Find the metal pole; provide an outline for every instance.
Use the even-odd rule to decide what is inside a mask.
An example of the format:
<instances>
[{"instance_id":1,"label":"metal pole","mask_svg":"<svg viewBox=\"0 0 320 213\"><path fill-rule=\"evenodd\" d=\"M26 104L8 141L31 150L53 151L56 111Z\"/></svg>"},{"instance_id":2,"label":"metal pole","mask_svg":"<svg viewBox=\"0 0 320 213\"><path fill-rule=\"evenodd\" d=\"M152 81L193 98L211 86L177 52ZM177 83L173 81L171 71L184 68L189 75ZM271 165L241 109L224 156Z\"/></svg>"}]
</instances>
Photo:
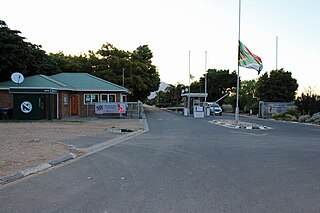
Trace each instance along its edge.
<instances>
[{"instance_id":1,"label":"metal pole","mask_svg":"<svg viewBox=\"0 0 320 213\"><path fill-rule=\"evenodd\" d=\"M204 108L204 113L206 117L207 111L206 103L207 99L207 95L206 97L207 91L207 72L206 74L207 70L207 51L205 51L205 93Z\"/></svg>"},{"instance_id":2,"label":"metal pole","mask_svg":"<svg viewBox=\"0 0 320 213\"><path fill-rule=\"evenodd\" d=\"M276 36L276 71L278 68L278 36Z\"/></svg>"},{"instance_id":3,"label":"metal pole","mask_svg":"<svg viewBox=\"0 0 320 213\"><path fill-rule=\"evenodd\" d=\"M237 89L236 102L235 119L238 124L239 118L239 63L238 61L237 77ZM241 21L240 23L241 11L241 0L239 0L239 25L238 42L238 59L236 60L239 60L239 50L240 34L240 25Z\"/></svg>"},{"instance_id":4,"label":"metal pole","mask_svg":"<svg viewBox=\"0 0 320 213\"><path fill-rule=\"evenodd\" d=\"M140 101L138 101L138 118L140 118Z\"/></svg>"},{"instance_id":5,"label":"metal pole","mask_svg":"<svg viewBox=\"0 0 320 213\"><path fill-rule=\"evenodd\" d=\"M190 65L190 50L189 53L189 82L188 97L188 116L190 116L190 68L191 70Z\"/></svg>"},{"instance_id":6,"label":"metal pole","mask_svg":"<svg viewBox=\"0 0 320 213\"><path fill-rule=\"evenodd\" d=\"M123 70L122 79L122 85L124 88L124 73L125 69L123 68L122 72Z\"/></svg>"}]
</instances>

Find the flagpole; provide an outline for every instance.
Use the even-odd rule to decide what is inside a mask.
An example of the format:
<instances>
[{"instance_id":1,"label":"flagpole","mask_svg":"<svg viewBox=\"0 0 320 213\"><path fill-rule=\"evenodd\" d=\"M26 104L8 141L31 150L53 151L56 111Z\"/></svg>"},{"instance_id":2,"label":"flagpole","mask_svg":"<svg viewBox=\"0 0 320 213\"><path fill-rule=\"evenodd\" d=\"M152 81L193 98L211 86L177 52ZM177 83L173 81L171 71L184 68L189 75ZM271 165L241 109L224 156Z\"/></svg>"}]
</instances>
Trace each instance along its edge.
<instances>
[{"instance_id":1,"label":"flagpole","mask_svg":"<svg viewBox=\"0 0 320 213\"><path fill-rule=\"evenodd\" d=\"M207 98L206 93L207 95L207 72L206 74L207 70L207 51L205 51L205 94L204 107L205 117L207 114L207 109L206 104Z\"/></svg>"},{"instance_id":2,"label":"flagpole","mask_svg":"<svg viewBox=\"0 0 320 213\"><path fill-rule=\"evenodd\" d=\"M276 71L278 68L278 36L276 36Z\"/></svg>"},{"instance_id":3,"label":"flagpole","mask_svg":"<svg viewBox=\"0 0 320 213\"><path fill-rule=\"evenodd\" d=\"M188 97L188 115L189 117L191 112L190 109L190 68L191 70L190 65L190 50L189 53L189 82Z\"/></svg>"},{"instance_id":4,"label":"flagpole","mask_svg":"<svg viewBox=\"0 0 320 213\"><path fill-rule=\"evenodd\" d=\"M238 61L237 75L237 88L236 101L235 118L235 119L238 124L239 118L239 63ZM239 61L239 49L240 33L240 25L241 21L240 23L241 11L241 0L239 0L239 27L238 31L239 29L238 36L238 59Z\"/></svg>"}]
</instances>

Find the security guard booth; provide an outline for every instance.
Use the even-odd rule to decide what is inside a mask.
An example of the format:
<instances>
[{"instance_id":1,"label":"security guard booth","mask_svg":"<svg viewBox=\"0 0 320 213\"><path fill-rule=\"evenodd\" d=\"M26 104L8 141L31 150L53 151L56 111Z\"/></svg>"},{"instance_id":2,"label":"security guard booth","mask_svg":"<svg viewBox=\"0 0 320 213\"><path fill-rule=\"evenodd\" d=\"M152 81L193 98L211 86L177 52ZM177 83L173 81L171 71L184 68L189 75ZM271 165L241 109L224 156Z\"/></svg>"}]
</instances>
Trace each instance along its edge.
<instances>
[{"instance_id":1,"label":"security guard booth","mask_svg":"<svg viewBox=\"0 0 320 213\"><path fill-rule=\"evenodd\" d=\"M184 93L180 95L183 97L184 107L185 105L184 114L185 116L194 115L200 114L198 113L200 112L203 112L204 114L204 108L205 108L204 104L205 96L206 98L208 94L206 93ZM189 114L187 113L189 110ZM190 107L189 105L190 103ZM195 113L196 111L197 113ZM202 108L202 111L201 110Z\"/></svg>"}]
</instances>

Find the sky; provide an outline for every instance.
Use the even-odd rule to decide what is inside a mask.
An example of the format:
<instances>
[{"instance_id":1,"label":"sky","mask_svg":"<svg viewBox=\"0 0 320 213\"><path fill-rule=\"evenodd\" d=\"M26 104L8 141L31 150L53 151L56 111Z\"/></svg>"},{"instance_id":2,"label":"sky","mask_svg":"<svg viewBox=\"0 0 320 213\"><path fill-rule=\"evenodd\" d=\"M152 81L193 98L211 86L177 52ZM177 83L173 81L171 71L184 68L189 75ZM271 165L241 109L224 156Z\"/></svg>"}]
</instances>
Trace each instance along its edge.
<instances>
[{"instance_id":1,"label":"sky","mask_svg":"<svg viewBox=\"0 0 320 213\"><path fill-rule=\"evenodd\" d=\"M178 83L189 85L189 62L190 72L197 80L204 75L206 69L226 69L232 71L237 70L237 58L239 31L239 0L89 0L57 0L53 1L35 0L1 0L1 12L0 19L6 22L10 29L21 31L21 36L26 37L26 41L39 45L48 53L55 53L62 51L66 54L77 55L81 53L86 53L90 50L96 51L107 42L122 50L133 51L141 45L148 45L153 53L153 63L157 68L160 75L161 81L174 85ZM290 71L299 84L298 93L311 89L313 92L320 93L320 71L318 63L320 59L320 0L241 0L240 31L240 39L251 51L262 59L264 67L260 75L271 70L283 68ZM253 69L239 68L241 80L250 80L258 78L257 72ZM278 57L276 57L276 40L278 36ZM204 54L207 50L207 60Z\"/></svg>"}]
</instances>

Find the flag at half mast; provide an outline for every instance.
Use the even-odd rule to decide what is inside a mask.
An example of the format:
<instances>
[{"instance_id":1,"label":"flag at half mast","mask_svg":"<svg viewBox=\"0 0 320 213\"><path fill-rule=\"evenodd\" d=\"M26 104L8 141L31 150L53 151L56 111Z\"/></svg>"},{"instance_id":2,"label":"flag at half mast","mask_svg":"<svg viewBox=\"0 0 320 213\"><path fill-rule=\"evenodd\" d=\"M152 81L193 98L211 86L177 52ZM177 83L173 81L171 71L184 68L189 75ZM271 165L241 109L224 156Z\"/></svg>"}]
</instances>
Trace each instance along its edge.
<instances>
[{"instance_id":1,"label":"flag at half mast","mask_svg":"<svg viewBox=\"0 0 320 213\"><path fill-rule=\"evenodd\" d=\"M239 51L238 62L239 66L243 67L248 68L254 69L258 71L258 73L259 75L263 67L262 61L260 57L251 53L247 47L239 41Z\"/></svg>"}]
</instances>

